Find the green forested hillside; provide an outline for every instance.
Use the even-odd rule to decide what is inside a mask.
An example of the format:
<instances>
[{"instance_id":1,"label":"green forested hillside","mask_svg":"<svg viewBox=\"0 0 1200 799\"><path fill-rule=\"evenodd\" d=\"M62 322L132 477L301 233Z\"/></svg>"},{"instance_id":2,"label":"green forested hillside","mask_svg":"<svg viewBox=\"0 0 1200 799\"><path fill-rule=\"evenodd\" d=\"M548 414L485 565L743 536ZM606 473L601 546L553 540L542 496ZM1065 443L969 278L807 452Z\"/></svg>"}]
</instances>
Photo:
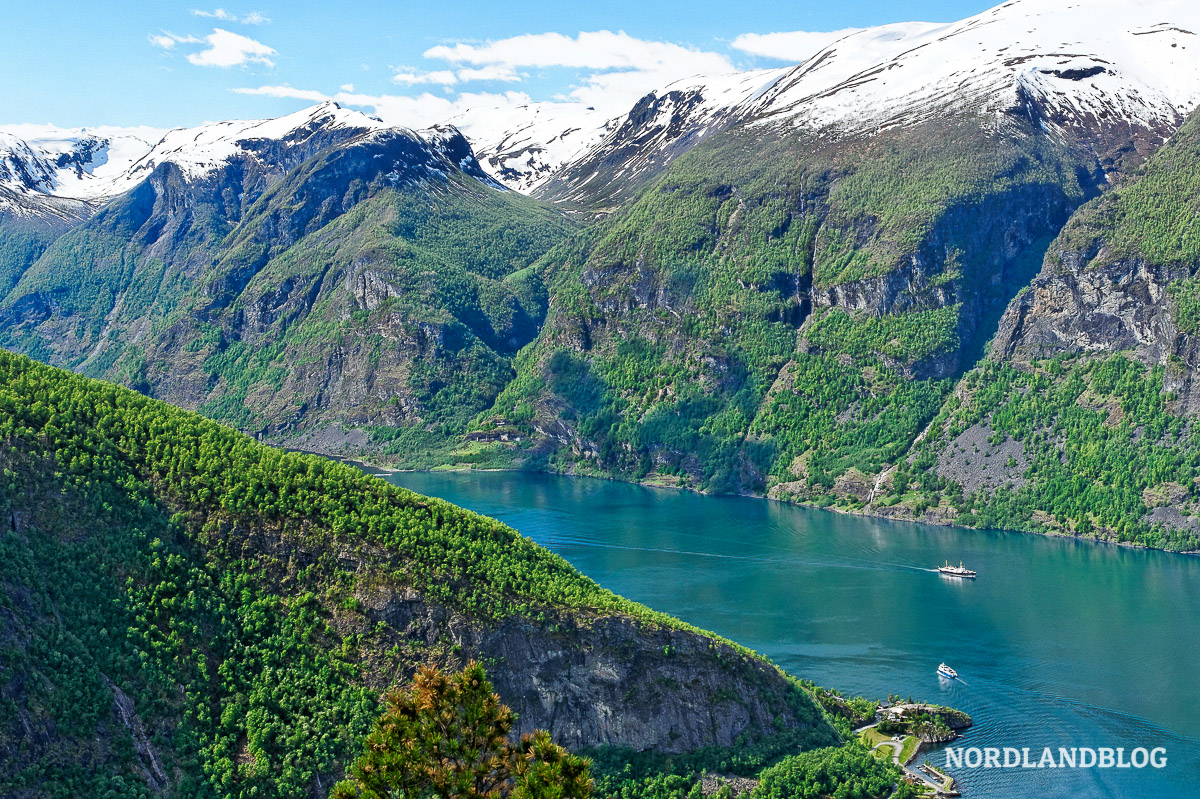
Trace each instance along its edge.
<instances>
[{"instance_id":1,"label":"green forested hillside","mask_svg":"<svg viewBox=\"0 0 1200 799\"><path fill-rule=\"evenodd\" d=\"M542 336L517 362L518 375L479 422L461 462L503 462L505 454L554 468L650 477L716 491L761 491L786 483L777 495L802 500L822 499L846 473L874 474L908 448L939 407L959 372L971 365L1009 296L1032 274L1048 242L1076 206L1097 191L1098 180L1087 158L1020 124L992 131L971 120L947 120L943 123L853 140L740 128L713 137L680 158L633 203L542 262L551 288L550 312ZM527 449L484 444L519 435ZM533 431L556 430L552 442Z\"/></svg>"},{"instance_id":2,"label":"green forested hillside","mask_svg":"<svg viewBox=\"0 0 1200 799\"><path fill-rule=\"evenodd\" d=\"M1189 418L1200 412L1200 359L1194 211L1200 119L1191 118L1161 150L1111 188L1089 143L1063 140L1018 114L997 120L954 117L852 137L744 124L707 137L610 215L583 219L496 187L404 136L339 143L306 157L252 197L230 204L232 173L190 183L167 168L48 247L0 304L0 340L21 351L198 410L276 444L409 466L516 467L614 476L721 492L742 492L904 518L1088 535L1174 548L1196 544ZM1010 392L977 409L976 368ZM1018 405L1034 423L1003 434L997 413ZM1128 402L1153 411L1147 418L1111 410ZM1106 441L1103 468L1082 446ZM1131 370L1123 380L1094 380L1107 369ZM11 259L28 261L30 250L18 241ZM404 166L388 173L376 161L382 156ZM1051 367L1073 377L1043 382ZM1016 368L996 378L997 363Z\"/></svg>"},{"instance_id":3,"label":"green forested hillside","mask_svg":"<svg viewBox=\"0 0 1200 799\"><path fill-rule=\"evenodd\" d=\"M632 682L658 685L657 713L668 721L677 713L722 713L723 702L743 703L752 721L738 739L694 757L760 768L786 750L836 744L838 737L806 688L749 652L605 591L557 557L495 521L402 490L327 459L272 450L214 422L123 389L0 352L0 510L6 523L0 538L0 792L7 796L325 796L378 712L380 692L411 674L420 662L453 665L475 656L488 665L501 693L533 690L522 662L495 658L513 636L534 638L525 649L571 648L639 670ZM597 705L633 715L629 693L593 697ZM546 721L530 711L523 724ZM590 708L586 697L565 707ZM573 724L565 708L558 723ZM590 743L622 744L620 737Z\"/></svg>"},{"instance_id":4,"label":"green forested hillside","mask_svg":"<svg viewBox=\"0 0 1200 799\"><path fill-rule=\"evenodd\" d=\"M6 219L0 216L0 294L5 295L10 291L24 273L45 251L61 232L52 227L40 225L31 225L20 220Z\"/></svg>"},{"instance_id":5,"label":"green forested hillside","mask_svg":"<svg viewBox=\"0 0 1200 799\"><path fill-rule=\"evenodd\" d=\"M252 430L297 427L321 439L327 429L367 430L376 447L401 452L440 445L489 404L511 376L510 356L535 336L545 311L546 289L526 265L565 235L567 223L522 197L502 194L462 178L439 190L384 190L269 259L226 308L206 314L202 321L182 314L169 321L162 334L126 360L146 367L150 392L194 404L207 414ZM155 363L175 364L188 363L187 385L178 388L154 374Z\"/></svg>"},{"instance_id":6,"label":"green forested hillside","mask_svg":"<svg viewBox=\"0 0 1200 799\"><path fill-rule=\"evenodd\" d=\"M441 446L492 400L512 375L510 356L535 336L547 303L545 287L527 267L566 235L571 226L560 214L519 195L499 190L451 163L445 153L408 134L362 136L321 149L267 183L255 161L231 163L200 179L189 179L169 163L50 246L24 273L0 305L0 343L41 359L128 385L266 435L309 435L308 447L328 451L347 445L408 451ZM444 147L468 146L456 133Z\"/></svg>"}]
</instances>

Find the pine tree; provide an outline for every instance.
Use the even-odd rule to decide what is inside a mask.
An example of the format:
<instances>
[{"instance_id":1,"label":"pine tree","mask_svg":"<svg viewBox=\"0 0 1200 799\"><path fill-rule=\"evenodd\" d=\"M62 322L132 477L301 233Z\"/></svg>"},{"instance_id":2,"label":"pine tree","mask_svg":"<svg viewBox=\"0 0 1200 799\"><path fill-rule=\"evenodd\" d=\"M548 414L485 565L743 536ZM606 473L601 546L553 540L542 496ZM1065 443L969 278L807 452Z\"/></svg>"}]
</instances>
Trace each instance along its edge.
<instances>
[{"instance_id":1,"label":"pine tree","mask_svg":"<svg viewBox=\"0 0 1200 799\"><path fill-rule=\"evenodd\" d=\"M509 740L515 717L494 692L483 668L472 660L461 672L447 675L431 665L420 669L409 689L389 695L385 711L365 741L364 752L349 770L350 778L335 787L330 799L505 799L588 799L592 789L588 760L573 755L554 743L544 729L523 737L517 745Z\"/></svg>"}]
</instances>

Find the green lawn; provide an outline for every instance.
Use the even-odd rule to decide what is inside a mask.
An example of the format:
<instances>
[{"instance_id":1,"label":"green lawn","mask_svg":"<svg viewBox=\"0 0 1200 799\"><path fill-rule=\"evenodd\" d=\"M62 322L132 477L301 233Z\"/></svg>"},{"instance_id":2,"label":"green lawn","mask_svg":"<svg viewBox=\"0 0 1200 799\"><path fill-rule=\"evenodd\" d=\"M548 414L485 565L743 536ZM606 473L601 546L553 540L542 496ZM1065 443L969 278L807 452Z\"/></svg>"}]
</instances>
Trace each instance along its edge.
<instances>
[{"instance_id":1,"label":"green lawn","mask_svg":"<svg viewBox=\"0 0 1200 799\"><path fill-rule=\"evenodd\" d=\"M879 744L891 741L891 737L879 732L877 728L872 727L859 733L859 740L871 749ZM920 745L920 740L914 736L907 736L902 742L899 758L901 763L906 762L917 750ZM885 757L890 761L893 751L892 746L873 752L878 757Z\"/></svg>"},{"instance_id":2,"label":"green lawn","mask_svg":"<svg viewBox=\"0 0 1200 799\"><path fill-rule=\"evenodd\" d=\"M920 740L914 736L908 736L904 740L899 760L902 764L907 762L915 753L920 745Z\"/></svg>"},{"instance_id":3,"label":"green lawn","mask_svg":"<svg viewBox=\"0 0 1200 799\"><path fill-rule=\"evenodd\" d=\"M892 761L893 749L885 746L872 750L872 755L878 760L890 763Z\"/></svg>"},{"instance_id":4,"label":"green lawn","mask_svg":"<svg viewBox=\"0 0 1200 799\"><path fill-rule=\"evenodd\" d=\"M889 741L890 737L879 732L877 728L873 727L860 732L859 738L869 747L873 747L882 742Z\"/></svg>"}]
</instances>

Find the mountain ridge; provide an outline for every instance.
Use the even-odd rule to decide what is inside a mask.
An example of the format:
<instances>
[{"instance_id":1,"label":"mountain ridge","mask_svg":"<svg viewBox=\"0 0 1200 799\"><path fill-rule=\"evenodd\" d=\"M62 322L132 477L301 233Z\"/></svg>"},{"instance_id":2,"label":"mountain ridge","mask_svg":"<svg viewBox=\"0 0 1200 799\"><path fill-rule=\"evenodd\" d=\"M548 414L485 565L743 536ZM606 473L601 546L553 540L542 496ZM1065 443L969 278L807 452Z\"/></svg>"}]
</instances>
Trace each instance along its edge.
<instances>
[{"instance_id":1,"label":"mountain ridge","mask_svg":"<svg viewBox=\"0 0 1200 799\"><path fill-rule=\"evenodd\" d=\"M1190 47L1192 7L1164 1L1112 9L1110 25L1071 27L1088 13L1081 5L1011 2L959 23L899 25L850 33L794 67L715 80L688 79L646 97L620 121L591 127L567 119L572 135L541 151L536 140L563 122L549 115L481 158L458 128L414 134L327 104L275 122L217 126L190 156L174 137L148 178L57 238L6 223L2 341L8 346L201 410L278 444L411 466L522 467L643 479L705 490L740 492L926 521L989 524L1191 549L1197 531L1155 503L1191 491L1179 421L1191 412L1192 251L1147 271L1134 256L1107 270L1084 269L1096 256L1071 249L1084 221L1138 220L1095 237L1109 249L1191 233L1160 201L1191 208L1179 195L1198 157L1189 146L1199 48ZM1109 442L1114 457L1154 461L1133 433L1139 426L1175 436L1147 483L1123 481L1118 492L1094 494L1095 515L1079 504L1083 474L1109 473L1074 436L1082 429ZM1102 316L1072 327L1057 305L1098 313L1092 295L1104 295ZM980 374L1011 394L979 393ZM1136 214L1107 202L1142 196ZM1079 337L1111 337L1094 347L1071 345ZM1099 406L1131 409L1098 422ZM242 137L249 124L281 138ZM1166 398L1136 391L1136 374ZM1036 433L1009 416L1037 415ZM974 460L979 437L989 442L982 466ZM1016 401L1035 386L1044 404ZM1042 330L1040 350L1021 337Z\"/></svg>"},{"instance_id":2,"label":"mountain ridge","mask_svg":"<svg viewBox=\"0 0 1200 799\"><path fill-rule=\"evenodd\" d=\"M448 122L459 126L498 181L516 190L570 205L590 202L583 184L607 161L627 181L655 173L675 156L711 133L738 123L778 124L836 135L863 135L894 125L912 124L943 113L1028 114L1037 123L1060 129L1092 128L1100 158L1114 174L1135 164L1177 127L1200 99L1196 86L1200 80L1200 17L1189 4L1163 0L1147 3L1106 2L1101 8L1068 0L1048 4L1014 0L955 23L895 23L857 30L798 60L797 65L714 76L693 76L647 93L628 114L603 119L605 113L559 101L463 111ZM60 182L71 170L81 176L96 159L89 149L103 149L123 138L122 155L107 166L107 178L64 185L59 196L88 200L103 199L128 188L161 161L174 156L191 169L201 169L213 146L226 155L237 138L279 138L323 116L329 124L367 129L404 128L326 101L278 119L219 123L164 132L155 144L144 140L138 154L134 135L73 132L40 135L41 149L16 159L36 182ZM21 148L21 144L0 145L0 163ZM113 174L114 164L125 164L123 173Z\"/></svg>"}]
</instances>

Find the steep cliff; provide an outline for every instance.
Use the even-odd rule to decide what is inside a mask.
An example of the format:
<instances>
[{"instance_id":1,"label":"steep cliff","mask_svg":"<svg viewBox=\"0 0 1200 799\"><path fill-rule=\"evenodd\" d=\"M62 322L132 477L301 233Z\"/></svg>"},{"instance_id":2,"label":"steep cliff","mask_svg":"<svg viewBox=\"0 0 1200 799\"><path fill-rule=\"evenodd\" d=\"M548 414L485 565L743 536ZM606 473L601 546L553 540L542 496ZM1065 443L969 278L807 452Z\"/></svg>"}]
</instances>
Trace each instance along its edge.
<instances>
[{"instance_id":1,"label":"steep cliff","mask_svg":"<svg viewBox=\"0 0 1200 799\"><path fill-rule=\"evenodd\" d=\"M920 513L971 524L992 524L1190 549L1200 544L1197 452L1192 420L1200 407L1195 376L1199 365L1196 272L1200 262L1196 200L1200 193L1200 118L1193 115L1170 141L1116 187L1079 209L1050 246L1040 273L1012 302L1000 320L987 363L960 384L910 460L933 473Z\"/></svg>"},{"instance_id":2,"label":"steep cliff","mask_svg":"<svg viewBox=\"0 0 1200 799\"><path fill-rule=\"evenodd\" d=\"M1191 378L1197 369L1194 275L1200 262L1200 215L1196 206L1200 195L1200 118L1193 115L1171 140L1116 189L1079 210L1052 245L1042 271L1004 314L993 349L994 358L1025 360L1064 353L1109 354L1124 351L1147 365L1174 366L1168 370L1167 390L1177 395L1178 408L1193 416L1200 408L1200 396L1195 395Z\"/></svg>"}]
</instances>

